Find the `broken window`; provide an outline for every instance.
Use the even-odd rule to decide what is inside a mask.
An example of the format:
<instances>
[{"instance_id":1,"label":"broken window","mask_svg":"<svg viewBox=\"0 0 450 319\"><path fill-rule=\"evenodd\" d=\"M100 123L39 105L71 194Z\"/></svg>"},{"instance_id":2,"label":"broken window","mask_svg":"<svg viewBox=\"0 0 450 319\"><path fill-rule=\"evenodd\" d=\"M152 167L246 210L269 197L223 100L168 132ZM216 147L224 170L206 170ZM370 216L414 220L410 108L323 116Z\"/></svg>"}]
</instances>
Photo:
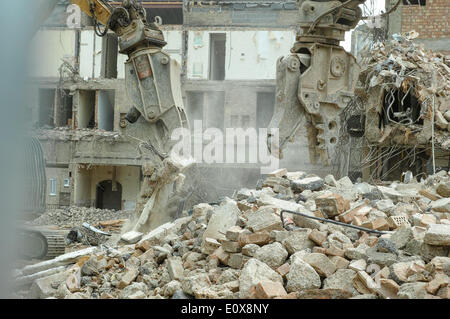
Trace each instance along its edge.
<instances>
[{"instance_id":1,"label":"broken window","mask_svg":"<svg viewBox=\"0 0 450 319\"><path fill-rule=\"evenodd\" d=\"M226 33L211 33L210 36L210 57L209 80L214 80L221 81L225 79L225 62L226 40Z\"/></svg>"},{"instance_id":2,"label":"broken window","mask_svg":"<svg viewBox=\"0 0 450 319\"><path fill-rule=\"evenodd\" d=\"M117 78L117 70L118 48L118 42L117 35L113 33L108 33L104 38L103 36L102 49L101 75L101 76L105 78Z\"/></svg>"},{"instance_id":3,"label":"broken window","mask_svg":"<svg viewBox=\"0 0 450 319\"><path fill-rule=\"evenodd\" d=\"M45 127L54 128L54 113L55 95L56 89L39 89L39 127Z\"/></svg>"},{"instance_id":4,"label":"broken window","mask_svg":"<svg viewBox=\"0 0 450 319\"><path fill-rule=\"evenodd\" d=\"M187 96L187 105L186 110L187 116L189 119L191 128L193 128L194 122L196 120L203 120L204 95L204 92L192 91L188 92L186 92Z\"/></svg>"},{"instance_id":5,"label":"broken window","mask_svg":"<svg viewBox=\"0 0 450 319\"><path fill-rule=\"evenodd\" d=\"M257 92L257 107L256 116L257 114L256 124L257 128L267 128L269 124L274 112L275 96L275 92Z\"/></svg>"},{"instance_id":6,"label":"broken window","mask_svg":"<svg viewBox=\"0 0 450 319\"><path fill-rule=\"evenodd\" d=\"M95 108L96 92L92 90L80 90L79 93L78 117L78 128L91 128L91 129L95 128Z\"/></svg>"},{"instance_id":7,"label":"broken window","mask_svg":"<svg viewBox=\"0 0 450 319\"><path fill-rule=\"evenodd\" d=\"M206 109L206 124L205 128L209 128L211 127L216 128L223 129L224 125L225 100L225 91L210 91L206 93L206 103L205 101Z\"/></svg>"},{"instance_id":8,"label":"broken window","mask_svg":"<svg viewBox=\"0 0 450 319\"><path fill-rule=\"evenodd\" d=\"M426 6L426 0L403 0L403 5L415 5Z\"/></svg>"},{"instance_id":9,"label":"broken window","mask_svg":"<svg viewBox=\"0 0 450 319\"><path fill-rule=\"evenodd\" d=\"M49 195L52 196L56 196L56 179L51 178L50 181L50 190Z\"/></svg>"},{"instance_id":10,"label":"broken window","mask_svg":"<svg viewBox=\"0 0 450 319\"><path fill-rule=\"evenodd\" d=\"M115 90L103 90L98 92L98 128L101 130L110 131L114 131L114 116L115 94Z\"/></svg>"}]
</instances>

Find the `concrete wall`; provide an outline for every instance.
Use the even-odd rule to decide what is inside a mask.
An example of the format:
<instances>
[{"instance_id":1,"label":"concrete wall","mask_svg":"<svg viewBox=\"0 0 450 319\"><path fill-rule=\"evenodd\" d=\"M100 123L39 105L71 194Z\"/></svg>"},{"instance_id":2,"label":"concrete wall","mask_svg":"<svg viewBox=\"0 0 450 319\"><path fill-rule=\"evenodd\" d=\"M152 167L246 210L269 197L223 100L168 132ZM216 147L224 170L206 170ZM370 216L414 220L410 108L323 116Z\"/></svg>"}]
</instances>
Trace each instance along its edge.
<instances>
[{"instance_id":1,"label":"concrete wall","mask_svg":"<svg viewBox=\"0 0 450 319\"><path fill-rule=\"evenodd\" d=\"M93 166L81 165L76 171L76 177L74 183L74 188L75 192L74 197L74 204L80 206L95 206L96 194L96 186L101 182L107 180L112 180L114 167L112 166ZM140 190L140 166L116 166L116 181L122 185L122 208L128 210L133 210L136 205L137 196Z\"/></svg>"},{"instance_id":2,"label":"concrete wall","mask_svg":"<svg viewBox=\"0 0 450 319\"><path fill-rule=\"evenodd\" d=\"M258 30L237 31L217 30L212 31L200 30L192 30L188 32L187 75L189 79L208 79L210 55L210 34L215 33L226 33L225 80L252 80L275 79L276 69L276 62L279 57L289 54L291 48L295 40L295 32L291 30L276 31Z\"/></svg>"},{"instance_id":3,"label":"concrete wall","mask_svg":"<svg viewBox=\"0 0 450 319\"><path fill-rule=\"evenodd\" d=\"M48 209L59 208L60 204L65 201L62 197L64 194L68 194L69 205L70 203L70 194L72 191L72 184L70 180L69 173L69 168L64 168L46 167L47 189L47 194L46 205ZM56 179L56 190L55 195L50 195L51 191L51 179ZM64 184L65 179L69 179L69 187L65 187Z\"/></svg>"},{"instance_id":4,"label":"concrete wall","mask_svg":"<svg viewBox=\"0 0 450 319\"><path fill-rule=\"evenodd\" d=\"M420 34L415 41L419 43L423 43L427 49L438 51L450 52L449 42L450 40L450 32L448 22L450 11L450 1L446 0L426 0L426 5L422 6L418 5L402 5L389 16L389 34L402 33L414 30ZM397 0L386 0L386 4L394 4Z\"/></svg>"},{"instance_id":5,"label":"concrete wall","mask_svg":"<svg viewBox=\"0 0 450 319\"><path fill-rule=\"evenodd\" d=\"M45 78L54 77L59 77L58 69L62 63L61 59L66 59L73 61L75 54L75 31L68 29L58 29L54 30L50 29L44 29L37 32L30 44L29 52L30 52L28 64L29 76L34 77L41 77Z\"/></svg>"}]
</instances>

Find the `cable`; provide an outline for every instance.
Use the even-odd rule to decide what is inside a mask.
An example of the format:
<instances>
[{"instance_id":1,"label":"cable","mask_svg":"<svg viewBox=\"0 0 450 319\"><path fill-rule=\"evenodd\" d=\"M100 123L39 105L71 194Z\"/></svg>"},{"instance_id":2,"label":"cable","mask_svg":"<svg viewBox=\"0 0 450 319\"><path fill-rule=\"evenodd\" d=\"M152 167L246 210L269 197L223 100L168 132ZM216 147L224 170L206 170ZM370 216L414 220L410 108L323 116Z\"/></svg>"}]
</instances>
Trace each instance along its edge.
<instances>
[{"instance_id":1,"label":"cable","mask_svg":"<svg viewBox=\"0 0 450 319\"><path fill-rule=\"evenodd\" d=\"M349 224L344 223L328 219L312 216L289 210L283 210L281 211L280 216L282 223L283 228L285 228L285 226L283 216L284 211L285 212L311 219L313 219L325 222L336 224L342 226L356 229L370 233L374 233L380 235L387 234L387 232L377 231L379 230L374 230Z\"/></svg>"}]
</instances>

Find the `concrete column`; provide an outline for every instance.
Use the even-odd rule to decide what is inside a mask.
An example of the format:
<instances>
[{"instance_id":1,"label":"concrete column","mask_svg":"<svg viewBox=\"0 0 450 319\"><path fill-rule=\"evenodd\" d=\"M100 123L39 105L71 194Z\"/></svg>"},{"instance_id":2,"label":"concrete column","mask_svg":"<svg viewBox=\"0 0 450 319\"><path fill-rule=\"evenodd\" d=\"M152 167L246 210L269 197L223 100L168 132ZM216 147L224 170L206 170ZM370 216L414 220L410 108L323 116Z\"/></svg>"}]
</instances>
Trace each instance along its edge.
<instances>
[{"instance_id":1,"label":"concrete column","mask_svg":"<svg viewBox=\"0 0 450 319\"><path fill-rule=\"evenodd\" d=\"M74 179L74 202L75 206L79 206L90 207L91 205L91 200L90 196L91 192L91 171L84 168L79 167L75 170Z\"/></svg>"}]
</instances>

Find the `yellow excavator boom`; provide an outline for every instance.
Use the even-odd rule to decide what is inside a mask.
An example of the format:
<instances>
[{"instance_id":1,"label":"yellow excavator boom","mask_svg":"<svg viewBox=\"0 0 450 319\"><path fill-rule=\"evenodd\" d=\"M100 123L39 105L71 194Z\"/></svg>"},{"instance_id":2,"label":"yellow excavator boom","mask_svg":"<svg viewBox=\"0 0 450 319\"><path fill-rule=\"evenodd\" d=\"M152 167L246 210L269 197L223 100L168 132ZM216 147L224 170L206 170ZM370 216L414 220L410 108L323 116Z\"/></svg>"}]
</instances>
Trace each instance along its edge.
<instances>
[{"instance_id":1,"label":"yellow excavator boom","mask_svg":"<svg viewBox=\"0 0 450 319\"><path fill-rule=\"evenodd\" d=\"M101 0L70 0L70 3L78 5L83 12L89 16L93 18L95 13L96 20L104 25L107 25L109 18L112 13L112 7L108 4Z\"/></svg>"}]
</instances>

